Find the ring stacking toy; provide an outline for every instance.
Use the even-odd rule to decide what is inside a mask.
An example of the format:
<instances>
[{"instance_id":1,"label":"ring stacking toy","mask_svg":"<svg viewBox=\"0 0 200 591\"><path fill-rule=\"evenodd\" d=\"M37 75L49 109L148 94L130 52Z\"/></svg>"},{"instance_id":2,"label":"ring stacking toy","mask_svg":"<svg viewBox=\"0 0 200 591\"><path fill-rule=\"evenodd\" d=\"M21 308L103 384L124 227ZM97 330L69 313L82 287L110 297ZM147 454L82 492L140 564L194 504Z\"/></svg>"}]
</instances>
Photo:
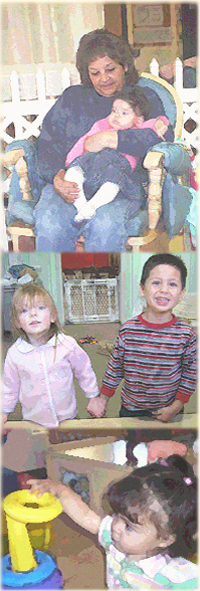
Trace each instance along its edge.
<instances>
[{"instance_id":1,"label":"ring stacking toy","mask_svg":"<svg viewBox=\"0 0 200 591\"><path fill-rule=\"evenodd\" d=\"M33 551L26 526L27 523L46 523L46 542L49 536L49 529L48 522L52 520L62 512L62 506L59 500L49 493L44 493L41 498L25 489L13 492L6 497L3 502L4 508L6 515L10 553L3 558L2 572L3 584L3 588L8 589L34 589L58 589L62 588L62 574L58 569L54 559L48 554L39 550Z\"/></svg>"}]
</instances>

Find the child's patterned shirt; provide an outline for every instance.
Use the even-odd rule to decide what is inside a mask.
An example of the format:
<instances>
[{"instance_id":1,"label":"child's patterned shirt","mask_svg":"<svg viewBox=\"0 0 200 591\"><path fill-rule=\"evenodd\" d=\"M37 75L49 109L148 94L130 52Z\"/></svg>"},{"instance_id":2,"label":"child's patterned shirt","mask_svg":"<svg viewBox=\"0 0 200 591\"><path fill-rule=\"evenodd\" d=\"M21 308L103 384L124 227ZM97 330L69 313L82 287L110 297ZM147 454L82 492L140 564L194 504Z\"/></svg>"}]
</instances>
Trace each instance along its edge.
<instances>
[{"instance_id":1,"label":"child's patterned shirt","mask_svg":"<svg viewBox=\"0 0 200 591\"><path fill-rule=\"evenodd\" d=\"M129 588L146 590L165 588L174 589L176 590L185 589L191 590L198 587L197 574L197 566L183 558L172 558L166 553L158 554L155 556L135 562L131 561L129 556L117 550L113 543L111 535L111 526L113 517L107 516L101 521L99 532L99 541L105 550L107 559L107 586L112 589L117 588Z\"/></svg>"}]
</instances>

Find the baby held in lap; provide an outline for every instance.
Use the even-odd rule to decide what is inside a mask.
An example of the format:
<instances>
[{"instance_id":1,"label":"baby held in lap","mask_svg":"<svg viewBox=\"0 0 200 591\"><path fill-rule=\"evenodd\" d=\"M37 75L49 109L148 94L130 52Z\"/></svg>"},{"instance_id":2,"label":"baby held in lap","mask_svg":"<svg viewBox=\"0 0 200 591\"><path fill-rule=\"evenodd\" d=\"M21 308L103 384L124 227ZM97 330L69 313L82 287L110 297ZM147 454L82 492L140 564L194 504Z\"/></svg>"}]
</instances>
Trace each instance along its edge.
<instances>
[{"instance_id":1,"label":"baby held in lap","mask_svg":"<svg viewBox=\"0 0 200 591\"><path fill-rule=\"evenodd\" d=\"M131 92L120 92L114 97L111 113L107 117L96 122L86 134L79 139L67 155L66 162L66 166L69 166L65 175L65 180L77 183L79 190L79 194L73 203L78 212L75 216L75 221L79 222L85 219L92 218L99 207L113 201L119 191L124 189L118 183L116 177L116 167L113 168L113 176L112 181L104 181L98 170L98 165L96 165L97 173L99 172L99 178L100 186L91 199L87 201L83 187L84 181L87 180L87 169L83 168L83 160L82 156L87 150L85 142L89 136L95 135L99 142L97 154L106 147L105 140L101 143L101 134L111 130L115 131L135 128L144 129L148 128L154 131L159 137L165 141L163 137L167 130L168 126L168 120L163 115L153 119L148 119L149 106L146 98L140 90L135 90ZM124 157L129 162L129 176L134 170L139 159L127 154L116 153L118 158L120 157L121 168L123 169ZM89 150L88 156L93 159L92 164L95 170L95 153ZM106 169L108 165L106 158L105 163L104 179L106 179Z\"/></svg>"}]
</instances>

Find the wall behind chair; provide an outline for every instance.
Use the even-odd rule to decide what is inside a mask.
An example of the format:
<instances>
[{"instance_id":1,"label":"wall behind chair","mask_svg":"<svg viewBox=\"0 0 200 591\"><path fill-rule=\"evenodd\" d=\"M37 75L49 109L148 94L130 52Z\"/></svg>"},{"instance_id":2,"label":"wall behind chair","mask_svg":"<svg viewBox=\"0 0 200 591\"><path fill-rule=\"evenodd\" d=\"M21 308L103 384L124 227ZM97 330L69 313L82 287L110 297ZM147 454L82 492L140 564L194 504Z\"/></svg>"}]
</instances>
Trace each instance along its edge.
<instances>
[{"instance_id":1,"label":"wall behind chair","mask_svg":"<svg viewBox=\"0 0 200 591\"><path fill-rule=\"evenodd\" d=\"M66 2L60 3L47 2L29 3L14 3L10 2L2 4L1 24L2 22L2 62L4 66L29 64L67 62L75 62L75 55L80 37L84 34L96 28L102 27L104 22L103 9L103 4L99 3L70 3Z\"/></svg>"}]
</instances>

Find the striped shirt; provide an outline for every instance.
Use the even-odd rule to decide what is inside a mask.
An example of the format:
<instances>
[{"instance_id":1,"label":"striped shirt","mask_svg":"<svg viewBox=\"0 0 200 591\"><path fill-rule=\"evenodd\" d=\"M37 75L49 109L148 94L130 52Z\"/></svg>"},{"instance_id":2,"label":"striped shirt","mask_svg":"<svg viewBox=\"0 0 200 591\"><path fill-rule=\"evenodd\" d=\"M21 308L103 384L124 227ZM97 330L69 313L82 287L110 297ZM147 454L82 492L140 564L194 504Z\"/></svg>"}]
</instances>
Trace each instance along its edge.
<instances>
[{"instance_id":1,"label":"striped shirt","mask_svg":"<svg viewBox=\"0 0 200 591\"><path fill-rule=\"evenodd\" d=\"M128 321L121 327L102 382L101 393L109 397L113 396L122 379L124 379L121 395L122 404L129 410L157 409L171 405L176 398L183 402L188 402L190 395L194 392L196 384L196 334L192 327L184 321L177 319L174 315L170 322L163 324L152 324L145 320L142 314Z\"/></svg>"},{"instance_id":2,"label":"striped shirt","mask_svg":"<svg viewBox=\"0 0 200 591\"><path fill-rule=\"evenodd\" d=\"M130 556L119 551L114 546L111 535L111 528L113 517L107 515L101 522L98 536L99 542L103 547L106 553L106 573L107 587L111 589L116 589L131 588L140 590L166 589L181 590L190 590L198 588L198 572L197 565L181 557L172 558L165 552L148 558L135 561L131 560Z\"/></svg>"}]
</instances>

